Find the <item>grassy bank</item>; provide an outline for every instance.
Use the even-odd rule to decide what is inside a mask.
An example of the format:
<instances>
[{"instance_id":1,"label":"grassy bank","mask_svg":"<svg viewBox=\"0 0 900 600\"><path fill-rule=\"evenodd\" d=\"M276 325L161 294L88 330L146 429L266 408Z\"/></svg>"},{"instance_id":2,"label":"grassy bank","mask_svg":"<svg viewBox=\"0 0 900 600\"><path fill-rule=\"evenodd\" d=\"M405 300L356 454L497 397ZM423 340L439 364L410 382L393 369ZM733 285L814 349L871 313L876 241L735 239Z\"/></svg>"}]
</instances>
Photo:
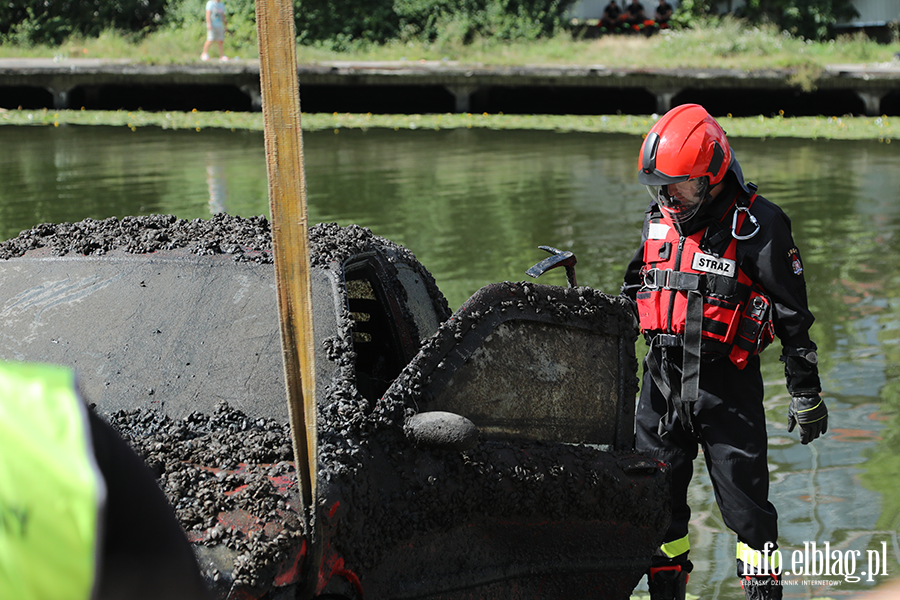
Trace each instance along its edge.
<instances>
[{"instance_id":1,"label":"grassy bank","mask_svg":"<svg viewBox=\"0 0 900 600\"><path fill-rule=\"evenodd\" d=\"M813 72L827 64L873 64L891 62L900 50L900 40L881 45L860 35L842 37L827 43L815 43L784 35L773 27L748 27L732 18L699 23L693 29L665 32L648 37L641 36L611 35L593 39L577 39L565 32L549 39L523 43L481 39L465 45L453 40L430 44L359 45L353 52L340 53L309 46L298 46L298 61L305 63L344 61L446 60L469 64L504 65L529 64L603 65L611 67L721 67L750 69L771 68L794 68ZM0 57L87 58L129 59L145 63L168 64L198 61L205 34L201 25L195 30L167 29L142 37L130 37L109 33L90 39L72 39L55 47L0 45ZM233 35L226 38L226 54L244 60L259 58L255 31L240 36Z\"/></svg>"},{"instance_id":2,"label":"grassy bank","mask_svg":"<svg viewBox=\"0 0 900 600\"><path fill-rule=\"evenodd\" d=\"M482 128L504 130L523 129L571 132L621 133L639 135L645 134L655 121L656 116L640 115L575 116L480 114L391 115L353 114L318 114L304 113L301 120L304 130L332 130L337 134L343 129L435 129ZM195 129L216 128L252 130L263 130L261 113L223 112L169 112L49 110L0 110L0 125L64 126L69 125L101 125L127 127L135 130L141 127L159 127L167 129ZM755 117L741 118L723 117L718 120L731 137L773 138L788 137L815 139L868 139L889 143L900 136L900 117L817 117L773 118Z\"/></svg>"},{"instance_id":3,"label":"grassy bank","mask_svg":"<svg viewBox=\"0 0 900 600\"><path fill-rule=\"evenodd\" d=\"M730 18L698 24L694 29L659 33L650 37L613 35L592 39L576 39L564 33L550 39L524 43L501 43L484 38L465 45L459 43L360 45L354 52L339 53L308 46L298 46L298 61L305 64L338 61L395 61L442 60L468 64L503 65L604 65L610 67L673 67L696 68L719 67L747 69L792 68L796 85L808 90L826 64L899 64L900 41L881 45L860 35L844 37L827 43L814 43L788 36L772 28L748 27ZM304 114L303 125L306 130L358 128L422 128L433 129L471 127L644 134L655 119L648 116L607 116L419 115ZM63 62L77 58L127 59L142 63L165 64L198 62L205 31L168 29L135 39L110 32L93 39L72 39L56 47L0 45L0 58L45 57ZM250 113L166 113L30 110L0 111L0 124L33 125L97 124L132 127L262 129L261 115ZM866 139L888 141L897 138L900 119L831 116L792 118L721 118L722 124L732 137L796 137L820 139ZM233 35L226 39L226 53L236 60L258 59L256 40L251 32L240 39Z\"/></svg>"}]
</instances>

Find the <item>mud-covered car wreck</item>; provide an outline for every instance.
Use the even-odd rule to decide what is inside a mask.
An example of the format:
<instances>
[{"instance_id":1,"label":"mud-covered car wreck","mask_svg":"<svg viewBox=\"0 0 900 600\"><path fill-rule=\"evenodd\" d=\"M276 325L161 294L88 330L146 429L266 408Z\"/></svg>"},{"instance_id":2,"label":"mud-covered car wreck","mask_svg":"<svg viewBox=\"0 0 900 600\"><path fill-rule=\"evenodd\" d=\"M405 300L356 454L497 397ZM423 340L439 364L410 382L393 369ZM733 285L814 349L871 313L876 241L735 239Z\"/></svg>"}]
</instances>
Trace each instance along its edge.
<instances>
[{"instance_id":1,"label":"mud-covered car wreck","mask_svg":"<svg viewBox=\"0 0 900 600\"><path fill-rule=\"evenodd\" d=\"M502 282L485 286L452 314L432 275L406 249L357 226L317 225L310 230L316 365L318 457L314 507L303 507L295 477L286 403L269 229L266 220L219 216L207 221L151 216L36 227L0 245L1 358L69 364L78 372L84 394L143 456L171 501L210 584L219 598L627 598L646 569L669 519L666 466L633 451L633 404L637 390L634 317L623 300L587 287L560 287L531 282Z\"/></svg>"}]
</instances>

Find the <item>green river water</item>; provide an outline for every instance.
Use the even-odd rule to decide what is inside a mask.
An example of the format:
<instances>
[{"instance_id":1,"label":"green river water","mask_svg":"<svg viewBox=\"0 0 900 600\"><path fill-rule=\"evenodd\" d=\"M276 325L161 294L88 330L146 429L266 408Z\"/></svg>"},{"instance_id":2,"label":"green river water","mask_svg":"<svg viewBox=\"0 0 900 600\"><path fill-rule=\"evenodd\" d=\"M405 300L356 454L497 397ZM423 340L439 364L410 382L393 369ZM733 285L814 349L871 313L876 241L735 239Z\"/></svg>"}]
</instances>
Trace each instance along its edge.
<instances>
[{"instance_id":1,"label":"green river water","mask_svg":"<svg viewBox=\"0 0 900 600\"><path fill-rule=\"evenodd\" d=\"M803 551L828 547L841 572L788 577L785 598L850 597L900 575L897 529L900 524L900 344L900 173L897 148L880 142L732 139L747 178L760 185L760 192L783 207L792 219L795 239L803 254L811 306L817 317L811 336L819 345L823 386L831 414L828 435L808 447L786 432L786 393L776 345L763 356L770 440L771 498L779 511L783 559L789 571L792 557L802 557L798 566L813 570ZM626 264L639 241L642 214L649 197L635 179L639 136L465 129L442 131L345 130L304 133L309 222L357 223L412 250L434 276L453 309L486 282L526 279L524 270L547 255L536 248L544 243L576 253L578 283L616 294ZM184 131L70 126L66 127L0 127L0 235L4 240L38 223L165 213L184 218L207 218L218 211L244 216L269 214L262 133L220 130ZM734 575L734 536L723 526L703 464L698 461L693 489L692 557L696 565L688 592L706 600L744 598ZM545 275L541 282L564 285L562 270ZM869 559L877 557L886 561L872 577ZM645 583L634 594L647 596Z\"/></svg>"}]
</instances>

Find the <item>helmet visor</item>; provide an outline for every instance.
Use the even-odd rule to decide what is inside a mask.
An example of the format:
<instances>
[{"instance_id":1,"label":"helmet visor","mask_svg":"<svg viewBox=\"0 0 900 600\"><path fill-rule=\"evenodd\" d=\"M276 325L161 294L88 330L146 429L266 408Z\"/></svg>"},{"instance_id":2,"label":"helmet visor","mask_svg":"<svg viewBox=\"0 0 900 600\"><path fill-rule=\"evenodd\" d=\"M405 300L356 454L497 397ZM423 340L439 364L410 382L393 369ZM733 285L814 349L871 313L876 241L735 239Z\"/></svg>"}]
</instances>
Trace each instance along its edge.
<instances>
[{"instance_id":1,"label":"helmet visor","mask_svg":"<svg viewBox=\"0 0 900 600\"><path fill-rule=\"evenodd\" d=\"M700 209L709 192L709 178L705 176L686 180L681 182L662 185L646 185L650 194L667 214L677 223L684 223L693 217Z\"/></svg>"}]
</instances>

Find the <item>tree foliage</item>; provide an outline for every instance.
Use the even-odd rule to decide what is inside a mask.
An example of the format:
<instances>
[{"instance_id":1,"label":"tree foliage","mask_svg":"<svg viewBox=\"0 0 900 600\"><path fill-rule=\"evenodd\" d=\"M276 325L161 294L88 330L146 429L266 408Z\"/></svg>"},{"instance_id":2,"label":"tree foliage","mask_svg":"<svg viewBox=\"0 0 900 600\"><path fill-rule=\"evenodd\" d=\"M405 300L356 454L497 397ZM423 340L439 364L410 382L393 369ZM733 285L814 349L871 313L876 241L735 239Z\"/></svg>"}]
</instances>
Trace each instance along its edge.
<instances>
[{"instance_id":1,"label":"tree foliage","mask_svg":"<svg viewBox=\"0 0 900 600\"><path fill-rule=\"evenodd\" d=\"M350 49L356 45L401 40L431 41L442 39L465 41L488 36L503 39L534 39L554 32L563 25L565 10L576 0L341 0L293 0L297 35L301 43L326 45L338 49ZM8 0L0 3L0 41L30 44L59 44L71 36L95 37L107 29L130 33L144 33L159 27L192 27L203 23L205 0ZM255 0L225 0L229 29L237 38L248 37L255 26Z\"/></svg>"},{"instance_id":2,"label":"tree foliage","mask_svg":"<svg viewBox=\"0 0 900 600\"><path fill-rule=\"evenodd\" d=\"M773 23L782 30L794 36L815 40L824 40L833 36L833 27L836 23L854 18L858 13L850 0L746 0L746 4L739 10L739 14L753 23ZM692 17L714 15L719 4L718 0L684 0L680 6L680 23L689 24Z\"/></svg>"},{"instance_id":3,"label":"tree foliage","mask_svg":"<svg viewBox=\"0 0 900 600\"><path fill-rule=\"evenodd\" d=\"M504 39L533 39L554 33L563 25L565 11L576 0L349 0L339 3L328 0L295 0L298 35L301 41L325 43L341 48L363 41L380 43L395 40L413 40L430 42L441 39L470 41L480 36Z\"/></svg>"},{"instance_id":4,"label":"tree foliage","mask_svg":"<svg viewBox=\"0 0 900 600\"><path fill-rule=\"evenodd\" d=\"M530 40L553 34L564 26L565 12L576 0L340 0L293 0L297 35L300 43L324 45L341 51L369 43L400 41L432 42L437 41L469 42L481 37L505 40ZM27 44L59 44L71 36L94 37L107 30L141 34L163 26L182 27L202 24L206 0L7 0L0 2L0 42ZM747 0L740 13L752 22L770 22L793 35L816 40L827 39L834 23L856 16L851 0ZM230 32L237 39L251 39L255 26L255 0L225 0ZM697 17L715 15L721 0L682 0L674 21L688 27Z\"/></svg>"},{"instance_id":5,"label":"tree foliage","mask_svg":"<svg viewBox=\"0 0 900 600\"><path fill-rule=\"evenodd\" d=\"M432 41L443 38L455 38L465 42L480 36L502 39L533 39L554 33L562 24L564 12L573 2L569 0L394 0L393 7L400 20L403 36Z\"/></svg>"},{"instance_id":6,"label":"tree foliage","mask_svg":"<svg viewBox=\"0 0 900 600\"><path fill-rule=\"evenodd\" d=\"M772 20L782 29L793 35L815 40L822 40L830 37L832 27L835 23L857 17L858 13L850 0L748 0L745 10L748 17L752 20Z\"/></svg>"},{"instance_id":7,"label":"tree foliage","mask_svg":"<svg viewBox=\"0 0 900 600\"><path fill-rule=\"evenodd\" d=\"M393 8L393 0L344 0L338 3L331 0L294 0L297 36L301 43L323 43L338 49L348 48L362 42L383 42L396 38L399 31L399 19Z\"/></svg>"},{"instance_id":8,"label":"tree foliage","mask_svg":"<svg viewBox=\"0 0 900 600\"><path fill-rule=\"evenodd\" d=\"M8 42L28 44L59 44L71 35L96 36L108 29L130 32L142 31L160 23L164 17L167 1L163 0L14 0L0 3L0 38Z\"/></svg>"}]
</instances>

